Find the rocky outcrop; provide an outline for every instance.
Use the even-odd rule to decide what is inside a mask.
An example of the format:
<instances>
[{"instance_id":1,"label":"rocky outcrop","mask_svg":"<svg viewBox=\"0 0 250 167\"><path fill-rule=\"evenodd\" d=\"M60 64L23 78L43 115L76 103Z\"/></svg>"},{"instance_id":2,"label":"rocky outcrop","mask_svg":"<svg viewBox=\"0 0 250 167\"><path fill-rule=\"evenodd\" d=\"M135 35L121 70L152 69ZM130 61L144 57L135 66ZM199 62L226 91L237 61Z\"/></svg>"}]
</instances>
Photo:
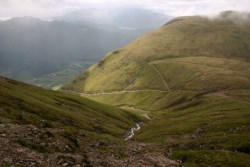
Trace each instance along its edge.
<instances>
[{"instance_id":1,"label":"rocky outcrop","mask_svg":"<svg viewBox=\"0 0 250 167\"><path fill-rule=\"evenodd\" d=\"M83 135L76 135L74 139L62 129L50 128L39 128L33 125L24 125L15 123L5 118L0 118L0 166L9 166L40 167L80 167L87 166L85 167L105 166L109 167L116 166L157 166L161 167L170 166L178 166L180 162L172 160L162 153L148 151L156 146L150 145L134 142L136 141L126 141L124 145L114 143L110 143L99 140L92 140Z\"/></svg>"}]
</instances>

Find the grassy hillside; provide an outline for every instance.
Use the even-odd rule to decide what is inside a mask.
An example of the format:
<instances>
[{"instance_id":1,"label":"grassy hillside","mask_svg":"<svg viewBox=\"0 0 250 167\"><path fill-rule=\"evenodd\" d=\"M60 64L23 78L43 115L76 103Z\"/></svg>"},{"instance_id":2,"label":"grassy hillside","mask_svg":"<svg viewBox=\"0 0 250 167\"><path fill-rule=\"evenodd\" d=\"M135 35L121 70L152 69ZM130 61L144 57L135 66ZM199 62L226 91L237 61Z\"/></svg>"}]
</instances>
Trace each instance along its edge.
<instances>
[{"instance_id":1,"label":"grassy hillside","mask_svg":"<svg viewBox=\"0 0 250 167\"><path fill-rule=\"evenodd\" d=\"M5 78L0 77L0 154L1 158L0 162L0 166L9 166L13 165L18 166L59 166L67 163L71 166L79 164L84 165L91 164L95 166L105 163L109 166L113 163L123 160L124 156L129 157L127 146L124 139L129 129L137 123L145 120L143 117L135 113L112 107L112 106L95 102L91 100L70 94L46 90ZM118 157L115 162L113 157Z\"/></svg>"},{"instance_id":2,"label":"grassy hillside","mask_svg":"<svg viewBox=\"0 0 250 167\"><path fill-rule=\"evenodd\" d=\"M155 112L151 112L151 117L152 121L146 124L136 136L137 141L161 143L165 150L172 149L173 157L183 160L183 166L205 166L209 165L214 166L248 166L250 157L249 152L250 144L249 140L250 136L250 102L242 99L245 98L249 98L249 89L247 90L243 90L237 94L232 91L229 96L224 92L214 92L196 95L192 97L186 97L191 94L186 93L182 93L182 96L164 109L159 110Z\"/></svg>"},{"instance_id":3,"label":"grassy hillside","mask_svg":"<svg viewBox=\"0 0 250 167\"><path fill-rule=\"evenodd\" d=\"M171 94L177 94L184 89L188 89L197 93L202 90L215 89L235 88L234 82L237 82L239 87L248 85L248 66L250 46L249 23L241 24L236 24L228 19L217 19L211 20L207 18L195 16L196 17L182 17L174 19L161 28L139 39L122 49L111 52L102 60L97 64L91 67L72 82L64 86L62 89L71 90L78 92L108 92L124 90L141 90L145 89L165 91L171 90ZM157 99L166 99L162 92L154 92L153 100L157 97ZM112 105L115 98L104 98L100 95L93 98L97 99L101 98L101 101L112 100ZM140 101L127 99L127 93L124 98L124 104L128 101L140 103ZM115 95L119 100L118 101L121 105L123 101L119 95ZM160 106L164 107L169 100L167 99ZM238 66L239 69L231 68L234 66ZM155 107L150 104L145 107ZM136 96L137 92L134 92L132 96ZM238 82L239 77L242 82ZM224 82L225 77L228 81ZM237 77L228 77L232 75ZM175 100L172 97L168 99ZM242 76L238 73L243 73Z\"/></svg>"},{"instance_id":4,"label":"grassy hillside","mask_svg":"<svg viewBox=\"0 0 250 167\"><path fill-rule=\"evenodd\" d=\"M135 137L139 141L161 144L165 150L172 149L172 156L182 160L184 166L249 166L249 155L250 93L250 21L246 20L237 23L231 18L241 19L241 15L233 12L224 12L219 17L212 19L197 16L176 18L152 33L142 37L122 49L110 53L97 64L91 67L72 82L65 85L62 89L78 92L83 96L102 102L134 110L143 110L149 113L151 120Z\"/></svg>"},{"instance_id":5,"label":"grassy hillside","mask_svg":"<svg viewBox=\"0 0 250 167\"><path fill-rule=\"evenodd\" d=\"M16 81L1 77L0 94L1 92L1 117L7 118L22 124L32 124L41 127L49 127L58 128L75 131L80 129L80 130L89 135L97 133L101 135L119 138L126 134L127 130L140 120L140 117L134 113L112 107L108 105L102 104L83 98L79 98L78 96L52 91L46 90L36 87L24 84Z\"/></svg>"}]
</instances>

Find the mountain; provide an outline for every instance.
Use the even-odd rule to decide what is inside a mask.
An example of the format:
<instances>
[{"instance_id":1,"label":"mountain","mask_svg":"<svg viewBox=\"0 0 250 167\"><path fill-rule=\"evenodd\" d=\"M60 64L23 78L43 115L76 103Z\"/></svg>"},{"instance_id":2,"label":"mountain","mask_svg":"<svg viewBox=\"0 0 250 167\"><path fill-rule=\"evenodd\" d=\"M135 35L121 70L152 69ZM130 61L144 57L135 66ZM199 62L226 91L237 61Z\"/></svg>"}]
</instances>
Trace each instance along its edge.
<instances>
[{"instance_id":1,"label":"mountain","mask_svg":"<svg viewBox=\"0 0 250 167\"><path fill-rule=\"evenodd\" d=\"M185 62L189 60L192 62L194 58L198 64L203 61L207 63L206 60L210 61L221 62L222 60L229 61L237 61L234 63L249 62L249 56L249 24L238 25L232 22L219 19L211 20L204 17L195 16L191 17L182 17L174 19L159 29L138 39L125 47L107 54L105 58L87 70L72 82L64 87L79 92L94 92L122 90L151 89L157 89L165 91L174 90L188 90L186 80L180 76L185 74L173 73L176 68L169 66L163 67L172 60L179 61L183 60ZM182 71L188 74L186 78L192 78L190 85L194 82L198 84L202 84L199 80L206 75L201 73L200 69L195 70L200 73L196 76L190 71ZM218 86L222 88L231 86L232 82L225 82L224 85L215 85L214 77L210 76L205 78L206 82L211 80L213 84L209 85L210 89L218 89ZM190 89L193 91L200 91L199 87L202 89L208 84L204 83L206 85L200 85L196 88ZM179 68L185 69L188 67L180 66ZM168 76L174 74L174 78ZM182 83L180 81L175 79L182 79ZM167 71L172 69L171 73ZM163 78L167 83L163 82ZM224 64L229 66L231 64Z\"/></svg>"},{"instance_id":2,"label":"mountain","mask_svg":"<svg viewBox=\"0 0 250 167\"><path fill-rule=\"evenodd\" d=\"M46 90L40 88L15 81L4 77L0 77L0 153L1 157L0 162L0 166L61 166L65 167L82 166L118 166L125 166L129 165L134 166L138 165L138 161L144 166L154 166L157 164L161 166L168 164L171 166L177 166L178 162L169 159L162 154L149 152L152 146L136 142L124 140L128 131L138 123L145 120L143 117L136 113L112 107L113 106L98 103L93 101L73 94Z\"/></svg>"},{"instance_id":3,"label":"mountain","mask_svg":"<svg viewBox=\"0 0 250 167\"><path fill-rule=\"evenodd\" d=\"M0 23L0 74L24 81L32 79L64 69L67 66L74 61L93 61L95 62L110 50L120 47L128 43L145 32L141 31L131 30L123 30L115 28L99 28L87 25L72 24L60 21L46 21L30 17L22 17L18 18L14 18Z\"/></svg>"},{"instance_id":4,"label":"mountain","mask_svg":"<svg viewBox=\"0 0 250 167\"><path fill-rule=\"evenodd\" d=\"M197 16L178 17L170 21L159 29L140 38L123 48L109 53L98 63L91 67L74 80L60 89L78 92L85 97L131 110L147 113L151 120L134 136L137 141L149 143L157 143L169 154L174 158L181 159L183 166L248 166L249 162L250 112L250 29L250 20L245 17L246 13L229 11L221 13L218 17L212 18Z\"/></svg>"},{"instance_id":5,"label":"mountain","mask_svg":"<svg viewBox=\"0 0 250 167\"><path fill-rule=\"evenodd\" d=\"M62 20L68 22L73 22L98 25L102 26L106 25L107 26L113 26L121 28L132 29L146 29L151 30L159 27L164 24L169 20L171 19L171 16L154 12L149 10L136 8L104 8L106 9L100 8L86 8L88 9L83 9L79 10L66 14L63 16L54 19L58 20Z\"/></svg>"}]
</instances>

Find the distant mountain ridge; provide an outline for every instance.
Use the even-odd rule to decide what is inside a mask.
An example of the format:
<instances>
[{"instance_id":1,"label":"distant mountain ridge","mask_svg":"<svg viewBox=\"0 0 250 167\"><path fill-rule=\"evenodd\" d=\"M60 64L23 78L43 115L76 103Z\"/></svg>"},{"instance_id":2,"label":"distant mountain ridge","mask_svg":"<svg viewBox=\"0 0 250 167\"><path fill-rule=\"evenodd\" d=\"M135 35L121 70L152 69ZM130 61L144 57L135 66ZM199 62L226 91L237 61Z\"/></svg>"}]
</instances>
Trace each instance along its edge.
<instances>
[{"instance_id":1,"label":"distant mountain ridge","mask_svg":"<svg viewBox=\"0 0 250 167\"><path fill-rule=\"evenodd\" d=\"M46 87L55 83L61 83L65 77L55 78L56 82L52 82L44 85L49 80L43 81L45 75L53 73L67 69L72 62L79 61L82 63L91 61L96 62L104 55L111 50L115 50L127 44L142 35L151 31L167 22L171 17L153 12L148 10L132 8L134 9L84 9L72 12L60 17L44 20L32 17L18 17L8 20L0 22L0 75L5 76L24 81L35 80L40 82L34 83Z\"/></svg>"},{"instance_id":2,"label":"distant mountain ridge","mask_svg":"<svg viewBox=\"0 0 250 167\"><path fill-rule=\"evenodd\" d=\"M164 24L173 17L167 15L154 12L149 10L136 8L121 8L109 9L111 8L104 9L93 8L89 9L82 9L66 14L63 16L54 19L59 20L61 20L69 22L75 22L89 24L107 25L112 26L123 28L136 29L151 29L151 30L159 27Z\"/></svg>"},{"instance_id":3,"label":"distant mountain ridge","mask_svg":"<svg viewBox=\"0 0 250 167\"><path fill-rule=\"evenodd\" d=\"M24 80L28 80L57 71L62 69L73 61L84 61L93 60L97 61L99 59L106 53L111 50L113 50L126 44L146 32L134 30L124 30L112 28L108 28L94 27L90 25L80 25L59 21L46 21L31 17L20 17L18 18L14 18L0 23L0 74L14 78Z\"/></svg>"}]
</instances>

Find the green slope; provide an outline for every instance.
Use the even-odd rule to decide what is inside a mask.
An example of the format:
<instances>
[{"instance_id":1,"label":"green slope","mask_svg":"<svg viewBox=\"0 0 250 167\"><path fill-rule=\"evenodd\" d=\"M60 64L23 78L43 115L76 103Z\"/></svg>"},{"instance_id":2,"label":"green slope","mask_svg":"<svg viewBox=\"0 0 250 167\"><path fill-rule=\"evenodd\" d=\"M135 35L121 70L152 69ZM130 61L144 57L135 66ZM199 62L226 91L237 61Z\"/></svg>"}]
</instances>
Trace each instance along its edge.
<instances>
[{"instance_id":1,"label":"green slope","mask_svg":"<svg viewBox=\"0 0 250 167\"><path fill-rule=\"evenodd\" d=\"M149 145L133 141L125 141L124 138L128 136L128 131L139 122L145 122L145 118L133 112L128 111L113 107L109 105L99 103L73 94L41 89L41 88L22 83L0 76L0 166L22 166L26 167L33 166L39 167L50 166L111 166L137 166L138 163L144 166L154 166L158 165L163 166L178 166L179 162L174 160L170 160L169 157L164 156L163 152L153 151L157 146Z\"/></svg>"},{"instance_id":2,"label":"green slope","mask_svg":"<svg viewBox=\"0 0 250 167\"><path fill-rule=\"evenodd\" d=\"M0 117L7 118L21 124L32 124L39 127L44 127L65 129L69 132L80 132L90 137L106 138L110 138L115 140L123 138L129 128L134 126L135 123L142 119L136 114L112 107L108 105L102 104L83 98L79 98L78 96L52 91L46 90L2 77L0 79L0 98L1 108Z\"/></svg>"},{"instance_id":3,"label":"green slope","mask_svg":"<svg viewBox=\"0 0 250 167\"><path fill-rule=\"evenodd\" d=\"M169 100L176 100L172 97L179 96L179 91L196 91L197 94L201 91L211 91L221 89L227 89L248 88L249 78L249 65L250 37L249 32L250 23L240 24L236 24L226 17L223 19L220 18L212 20L202 17L195 16L193 17L182 17L174 19L164 26L157 30L139 39L127 46L119 50L111 52L102 60L97 64L91 67L72 82L64 86L62 89L70 90L78 92L87 92L91 93L108 92L126 90L161 90L154 93L154 97L150 98L153 92L145 91L141 101L137 91L128 95L126 92L122 96L117 94L112 95L113 98L105 98L106 95L96 96L92 98L105 102L112 103L117 102L117 105L127 104L136 105L140 105L140 102L144 103L145 97L150 96L146 99L149 105L145 105L146 108L159 109L165 107ZM170 93L164 93L160 91L170 91ZM154 102L156 98L161 102ZM239 66L238 68L233 66Z\"/></svg>"},{"instance_id":4,"label":"green slope","mask_svg":"<svg viewBox=\"0 0 250 167\"><path fill-rule=\"evenodd\" d=\"M66 85L61 89L79 92L83 96L102 102L122 107L132 107L150 112L151 121L143 127L141 131L135 136L137 140L145 142L161 143L164 149L173 149L173 156L183 160L184 166L247 166L249 162L249 151L250 145L249 141L250 109L250 56L250 21L246 20L240 23L236 23L231 19L235 12L227 12L214 19L210 19L197 16L176 18L157 30L137 40L124 48L110 53L97 64L91 67L72 82ZM238 21L241 15L236 13Z\"/></svg>"},{"instance_id":5,"label":"green slope","mask_svg":"<svg viewBox=\"0 0 250 167\"><path fill-rule=\"evenodd\" d=\"M124 143L124 139L130 128L135 126L135 123L145 120L140 115L104 104L98 103L91 100L70 94L48 90L22 83L0 76L0 166L61 166L65 164L72 166L79 164L84 165L96 164L95 166L102 162L109 164L115 161L111 158L106 160L104 156L110 157L122 155L122 151L127 147L115 149L109 146L117 147ZM98 157L93 160L91 158L102 153L102 157Z\"/></svg>"}]
</instances>

